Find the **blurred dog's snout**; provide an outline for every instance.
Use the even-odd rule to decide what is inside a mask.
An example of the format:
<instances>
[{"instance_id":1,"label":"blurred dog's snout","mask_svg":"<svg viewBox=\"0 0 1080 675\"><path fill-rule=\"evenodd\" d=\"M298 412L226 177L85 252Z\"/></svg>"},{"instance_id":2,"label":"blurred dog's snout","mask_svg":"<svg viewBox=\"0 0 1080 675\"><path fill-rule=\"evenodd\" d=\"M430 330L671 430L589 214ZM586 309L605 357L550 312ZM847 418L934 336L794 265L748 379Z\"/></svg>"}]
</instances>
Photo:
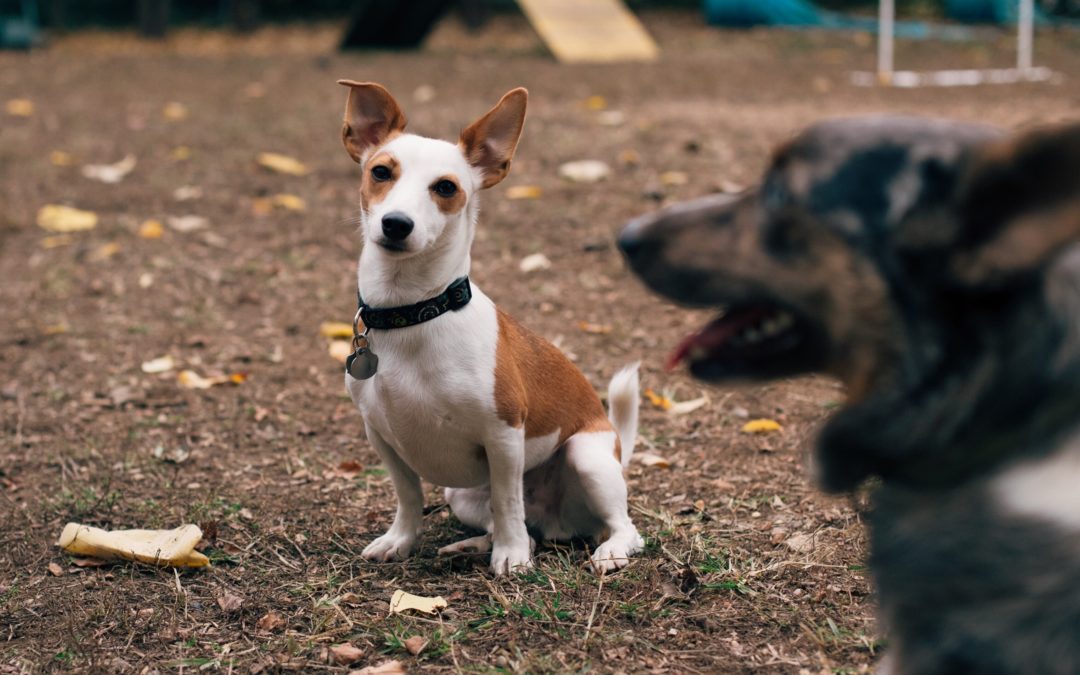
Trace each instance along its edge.
<instances>
[{"instance_id":1,"label":"blurred dog's snout","mask_svg":"<svg viewBox=\"0 0 1080 675\"><path fill-rule=\"evenodd\" d=\"M627 223L620 234L618 240L618 245L629 261L633 262L641 253L646 247L645 245L646 241L645 232L652 219L652 216L642 216Z\"/></svg>"},{"instance_id":2,"label":"blurred dog's snout","mask_svg":"<svg viewBox=\"0 0 1080 675\"><path fill-rule=\"evenodd\" d=\"M389 239L395 241L402 241L407 238L414 228L414 223L412 219L402 212L395 211L385 215L382 219L382 227L384 235Z\"/></svg>"}]
</instances>

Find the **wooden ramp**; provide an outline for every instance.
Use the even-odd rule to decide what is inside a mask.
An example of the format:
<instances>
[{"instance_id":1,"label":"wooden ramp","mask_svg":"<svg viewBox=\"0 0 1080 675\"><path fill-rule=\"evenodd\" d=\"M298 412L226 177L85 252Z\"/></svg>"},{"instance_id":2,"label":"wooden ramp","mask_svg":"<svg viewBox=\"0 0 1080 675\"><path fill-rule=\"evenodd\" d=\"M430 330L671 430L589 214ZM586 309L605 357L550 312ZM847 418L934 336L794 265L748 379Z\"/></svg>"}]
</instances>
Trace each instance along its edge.
<instances>
[{"instance_id":1,"label":"wooden ramp","mask_svg":"<svg viewBox=\"0 0 1080 675\"><path fill-rule=\"evenodd\" d=\"M561 63L608 63L624 61L652 61L658 57L660 49L638 20L620 0L516 0L545 43Z\"/></svg>"}]
</instances>

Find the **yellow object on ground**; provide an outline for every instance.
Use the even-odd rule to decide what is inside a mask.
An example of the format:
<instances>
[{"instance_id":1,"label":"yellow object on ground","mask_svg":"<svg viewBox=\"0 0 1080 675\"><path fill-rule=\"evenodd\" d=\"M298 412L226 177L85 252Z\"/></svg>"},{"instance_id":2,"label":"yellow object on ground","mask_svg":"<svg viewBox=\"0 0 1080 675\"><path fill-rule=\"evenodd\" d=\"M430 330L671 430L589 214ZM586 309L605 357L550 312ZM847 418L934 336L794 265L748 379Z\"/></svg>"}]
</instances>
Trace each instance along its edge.
<instances>
[{"instance_id":1,"label":"yellow object on ground","mask_svg":"<svg viewBox=\"0 0 1080 675\"><path fill-rule=\"evenodd\" d=\"M636 17L621 0L518 0L519 5L558 61L565 63L608 63L626 61L654 61L658 56L660 49Z\"/></svg>"},{"instance_id":2,"label":"yellow object on ground","mask_svg":"<svg viewBox=\"0 0 1080 675\"><path fill-rule=\"evenodd\" d=\"M56 544L70 554L108 560L123 559L142 562L163 567L207 567L211 563L206 556L193 549L202 539L202 530L194 524L187 524L173 530L134 530L108 531L75 523L67 523Z\"/></svg>"}]
</instances>

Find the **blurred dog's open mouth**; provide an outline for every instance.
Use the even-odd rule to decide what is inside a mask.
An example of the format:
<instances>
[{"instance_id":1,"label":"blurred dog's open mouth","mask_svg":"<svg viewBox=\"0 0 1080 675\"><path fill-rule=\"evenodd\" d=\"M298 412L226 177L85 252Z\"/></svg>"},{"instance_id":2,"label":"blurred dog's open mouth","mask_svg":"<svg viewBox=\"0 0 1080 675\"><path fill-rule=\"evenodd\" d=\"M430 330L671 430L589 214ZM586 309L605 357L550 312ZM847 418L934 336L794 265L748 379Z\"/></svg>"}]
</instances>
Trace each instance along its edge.
<instances>
[{"instance_id":1,"label":"blurred dog's open mouth","mask_svg":"<svg viewBox=\"0 0 1080 675\"><path fill-rule=\"evenodd\" d=\"M822 336L814 323L796 312L768 302L733 305L720 316L695 333L683 339L669 357L666 366L670 370L685 362L694 376L705 379L717 379L727 377L772 377L783 374L794 374L813 370L821 358Z\"/></svg>"}]
</instances>

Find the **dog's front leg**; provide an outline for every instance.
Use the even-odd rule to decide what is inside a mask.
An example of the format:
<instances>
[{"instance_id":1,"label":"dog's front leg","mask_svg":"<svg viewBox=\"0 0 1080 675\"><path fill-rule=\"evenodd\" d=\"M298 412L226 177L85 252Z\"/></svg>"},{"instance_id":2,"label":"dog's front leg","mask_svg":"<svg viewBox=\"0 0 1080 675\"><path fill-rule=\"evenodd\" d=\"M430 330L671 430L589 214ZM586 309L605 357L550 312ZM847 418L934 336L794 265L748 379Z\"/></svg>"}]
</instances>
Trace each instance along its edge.
<instances>
[{"instance_id":1,"label":"dog's front leg","mask_svg":"<svg viewBox=\"0 0 1080 675\"><path fill-rule=\"evenodd\" d=\"M525 450L523 429L505 427L490 433L485 442L486 455L489 463L491 498L491 506L493 514L493 537L491 561L491 569L497 576L517 569L531 567L531 543L525 524L523 493L523 481Z\"/></svg>"},{"instance_id":2,"label":"dog's front leg","mask_svg":"<svg viewBox=\"0 0 1080 675\"><path fill-rule=\"evenodd\" d=\"M397 510L393 523L387 532L376 539L363 550L362 555L365 559L382 561L403 560L409 555L415 543L422 525L423 513L423 497L420 478L411 468L407 466L394 449L366 423L369 439L376 450L390 475L396 492L397 502Z\"/></svg>"}]
</instances>

